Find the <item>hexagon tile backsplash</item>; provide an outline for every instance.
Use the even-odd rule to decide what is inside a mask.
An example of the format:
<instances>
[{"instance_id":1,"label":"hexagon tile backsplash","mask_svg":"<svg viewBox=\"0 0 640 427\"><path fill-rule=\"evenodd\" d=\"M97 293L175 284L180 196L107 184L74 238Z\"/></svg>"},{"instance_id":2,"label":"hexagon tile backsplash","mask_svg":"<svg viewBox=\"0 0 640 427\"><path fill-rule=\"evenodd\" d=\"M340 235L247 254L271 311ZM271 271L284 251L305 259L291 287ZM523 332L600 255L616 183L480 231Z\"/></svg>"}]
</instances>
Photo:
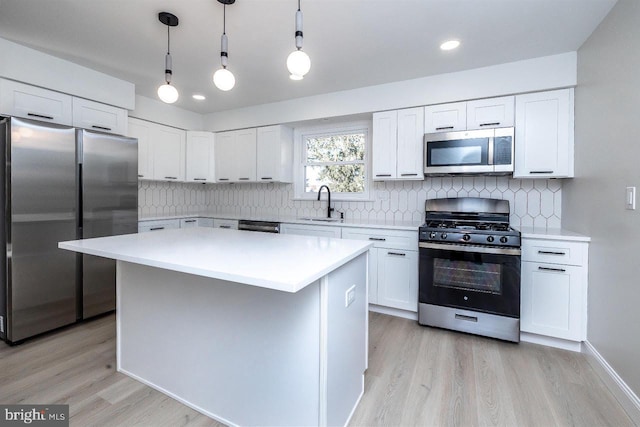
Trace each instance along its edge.
<instances>
[{"instance_id":1,"label":"hexagon tile backsplash","mask_svg":"<svg viewBox=\"0 0 640 427\"><path fill-rule=\"evenodd\" d=\"M346 219L413 221L424 222L424 201L429 198L454 197L481 197L505 199L510 202L511 213L510 220L513 226L531 226L551 228L559 228L561 224L561 180L543 179L529 180L480 176L476 177L456 177L428 178L423 181L385 182L374 182L371 201L349 202L336 201L332 203L337 212L344 212ZM144 218L204 213L255 216L324 216L326 212L326 195L320 201L294 200L293 184L221 184L205 185L201 184L141 181L139 185L139 217Z\"/></svg>"}]
</instances>

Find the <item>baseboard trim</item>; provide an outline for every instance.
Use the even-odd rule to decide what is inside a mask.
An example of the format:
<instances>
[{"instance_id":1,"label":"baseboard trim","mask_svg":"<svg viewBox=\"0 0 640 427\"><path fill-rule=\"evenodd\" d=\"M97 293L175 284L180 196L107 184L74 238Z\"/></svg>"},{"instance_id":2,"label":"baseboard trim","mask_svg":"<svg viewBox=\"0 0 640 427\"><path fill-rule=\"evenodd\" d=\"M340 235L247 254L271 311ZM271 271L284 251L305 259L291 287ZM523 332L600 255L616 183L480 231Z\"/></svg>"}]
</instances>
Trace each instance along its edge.
<instances>
[{"instance_id":1,"label":"baseboard trim","mask_svg":"<svg viewBox=\"0 0 640 427\"><path fill-rule=\"evenodd\" d=\"M588 357L590 364L605 383L615 397L623 407L628 415L636 425L640 425L640 398L631 389L595 348L589 341L585 341L583 347L583 351Z\"/></svg>"},{"instance_id":2,"label":"baseboard trim","mask_svg":"<svg viewBox=\"0 0 640 427\"><path fill-rule=\"evenodd\" d=\"M418 313L410 311L404 310L372 304L369 304L369 311L404 318L417 321L418 319Z\"/></svg>"},{"instance_id":3,"label":"baseboard trim","mask_svg":"<svg viewBox=\"0 0 640 427\"><path fill-rule=\"evenodd\" d=\"M582 352L582 343L578 342L535 334L524 332L520 332L520 341L538 344L562 349L577 352Z\"/></svg>"}]
</instances>

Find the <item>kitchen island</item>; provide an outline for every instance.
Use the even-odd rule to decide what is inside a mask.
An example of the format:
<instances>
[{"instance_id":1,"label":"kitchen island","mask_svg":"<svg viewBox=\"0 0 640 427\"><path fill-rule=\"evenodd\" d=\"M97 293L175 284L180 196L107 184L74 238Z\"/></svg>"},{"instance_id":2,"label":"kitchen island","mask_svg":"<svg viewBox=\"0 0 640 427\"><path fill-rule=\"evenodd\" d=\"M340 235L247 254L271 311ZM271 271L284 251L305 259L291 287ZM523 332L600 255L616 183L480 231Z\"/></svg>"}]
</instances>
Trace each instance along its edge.
<instances>
[{"instance_id":1,"label":"kitchen island","mask_svg":"<svg viewBox=\"0 0 640 427\"><path fill-rule=\"evenodd\" d=\"M117 366L118 370L227 425L346 425L362 395L367 358L367 264L368 242L304 236L291 236L222 229L190 228L58 243L60 248L117 260Z\"/></svg>"}]
</instances>

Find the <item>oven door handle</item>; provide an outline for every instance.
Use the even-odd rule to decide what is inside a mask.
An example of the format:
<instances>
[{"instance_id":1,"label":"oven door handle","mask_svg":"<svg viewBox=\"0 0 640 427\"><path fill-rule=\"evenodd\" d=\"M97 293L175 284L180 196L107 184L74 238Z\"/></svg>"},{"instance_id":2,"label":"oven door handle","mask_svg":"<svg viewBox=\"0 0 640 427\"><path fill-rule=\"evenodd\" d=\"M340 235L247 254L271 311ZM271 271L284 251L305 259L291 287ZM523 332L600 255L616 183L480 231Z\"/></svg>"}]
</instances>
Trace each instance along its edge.
<instances>
[{"instance_id":1,"label":"oven door handle","mask_svg":"<svg viewBox=\"0 0 640 427\"><path fill-rule=\"evenodd\" d=\"M521 248L503 248L489 247L474 245L441 244L437 243L419 242L419 248L428 249L443 250L459 252L482 253L487 254L510 255L514 255L521 256Z\"/></svg>"}]
</instances>

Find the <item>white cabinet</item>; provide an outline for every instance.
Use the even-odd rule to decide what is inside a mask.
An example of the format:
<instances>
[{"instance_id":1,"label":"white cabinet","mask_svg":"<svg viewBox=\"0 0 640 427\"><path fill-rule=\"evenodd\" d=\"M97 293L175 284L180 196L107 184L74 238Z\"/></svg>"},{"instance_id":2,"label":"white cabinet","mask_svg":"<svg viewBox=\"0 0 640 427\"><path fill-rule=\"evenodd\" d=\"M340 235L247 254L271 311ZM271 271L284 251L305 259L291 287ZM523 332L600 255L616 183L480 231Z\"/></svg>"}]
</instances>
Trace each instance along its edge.
<instances>
[{"instance_id":1,"label":"white cabinet","mask_svg":"<svg viewBox=\"0 0 640 427\"><path fill-rule=\"evenodd\" d=\"M186 131L186 158L185 177L187 182L191 182L208 183L215 182L215 169L214 146L214 134L210 132Z\"/></svg>"},{"instance_id":2,"label":"white cabinet","mask_svg":"<svg viewBox=\"0 0 640 427\"><path fill-rule=\"evenodd\" d=\"M73 117L73 126L75 127L121 135L127 135L127 110L80 98L73 97L72 103Z\"/></svg>"},{"instance_id":3,"label":"white cabinet","mask_svg":"<svg viewBox=\"0 0 640 427\"><path fill-rule=\"evenodd\" d=\"M425 117L424 123L425 133L471 130L489 128L510 127L514 126L514 96L492 98L482 99L472 101L435 105L425 107L424 111Z\"/></svg>"},{"instance_id":4,"label":"white cabinet","mask_svg":"<svg viewBox=\"0 0 640 427\"><path fill-rule=\"evenodd\" d=\"M344 227L342 233L342 239L367 240L374 243L374 248L370 249L369 280L369 303L415 312L418 310L418 233L413 231Z\"/></svg>"},{"instance_id":5,"label":"white cabinet","mask_svg":"<svg viewBox=\"0 0 640 427\"><path fill-rule=\"evenodd\" d=\"M72 113L72 96L57 92L9 80L0 79L0 114L37 120L71 126L73 122Z\"/></svg>"},{"instance_id":6,"label":"white cabinet","mask_svg":"<svg viewBox=\"0 0 640 427\"><path fill-rule=\"evenodd\" d=\"M336 226L320 225L294 224L285 223L287 224L281 224L281 233L286 234L313 236L337 238L341 238L342 231L340 227Z\"/></svg>"},{"instance_id":7,"label":"white cabinet","mask_svg":"<svg viewBox=\"0 0 640 427\"><path fill-rule=\"evenodd\" d=\"M199 218L181 218L180 221L180 228L190 228L199 227Z\"/></svg>"},{"instance_id":8,"label":"white cabinet","mask_svg":"<svg viewBox=\"0 0 640 427\"><path fill-rule=\"evenodd\" d=\"M515 160L514 177L526 178L574 177L574 89L563 89L554 91L516 95L515 120Z\"/></svg>"},{"instance_id":9,"label":"white cabinet","mask_svg":"<svg viewBox=\"0 0 640 427\"><path fill-rule=\"evenodd\" d=\"M573 341L582 341L586 339L587 310L587 271L588 243L584 242L523 238L522 246L521 297L521 331Z\"/></svg>"},{"instance_id":10,"label":"white cabinet","mask_svg":"<svg viewBox=\"0 0 640 427\"><path fill-rule=\"evenodd\" d=\"M133 118L129 118L127 136L138 139L138 179L153 179L153 157L151 151L151 129L152 123Z\"/></svg>"},{"instance_id":11,"label":"white cabinet","mask_svg":"<svg viewBox=\"0 0 640 427\"><path fill-rule=\"evenodd\" d=\"M424 108L413 108L395 111L380 112L373 115L373 137L372 141L373 161L373 174L374 180L424 180L423 160Z\"/></svg>"},{"instance_id":12,"label":"white cabinet","mask_svg":"<svg viewBox=\"0 0 640 427\"><path fill-rule=\"evenodd\" d=\"M256 177L258 182L292 182L293 154L293 129L283 126L278 125L274 126L262 127L257 129L257 169Z\"/></svg>"},{"instance_id":13,"label":"white cabinet","mask_svg":"<svg viewBox=\"0 0 640 427\"><path fill-rule=\"evenodd\" d=\"M466 102L460 102L456 103L452 103L426 106L424 109L424 129L425 133L429 133L464 130L466 129Z\"/></svg>"},{"instance_id":14,"label":"white cabinet","mask_svg":"<svg viewBox=\"0 0 640 427\"><path fill-rule=\"evenodd\" d=\"M214 219L213 222L213 228L233 229L237 230L238 228L238 220L226 219Z\"/></svg>"},{"instance_id":15,"label":"white cabinet","mask_svg":"<svg viewBox=\"0 0 640 427\"><path fill-rule=\"evenodd\" d=\"M180 228L180 219L172 219L168 220L157 220L139 221L138 226L138 233L144 232L157 231L167 229L176 229Z\"/></svg>"},{"instance_id":16,"label":"white cabinet","mask_svg":"<svg viewBox=\"0 0 640 427\"><path fill-rule=\"evenodd\" d=\"M235 131L223 132L216 135L214 144L215 148L215 173L217 182L247 182L256 181L256 128Z\"/></svg>"}]
</instances>

